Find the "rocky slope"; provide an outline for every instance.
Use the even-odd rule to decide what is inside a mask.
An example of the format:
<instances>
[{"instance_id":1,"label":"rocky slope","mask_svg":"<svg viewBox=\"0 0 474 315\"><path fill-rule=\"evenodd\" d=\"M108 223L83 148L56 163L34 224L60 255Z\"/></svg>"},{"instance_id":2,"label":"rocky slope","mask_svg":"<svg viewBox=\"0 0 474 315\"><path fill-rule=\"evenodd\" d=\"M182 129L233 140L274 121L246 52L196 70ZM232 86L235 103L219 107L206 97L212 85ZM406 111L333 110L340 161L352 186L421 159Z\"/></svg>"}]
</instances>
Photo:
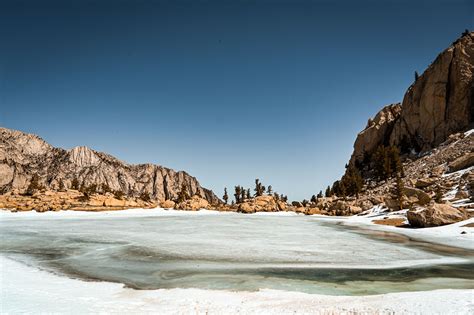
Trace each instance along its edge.
<instances>
[{"instance_id":1,"label":"rocky slope","mask_svg":"<svg viewBox=\"0 0 474 315\"><path fill-rule=\"evenodd\" d=\"M39 183L47 190L58 191L62 182L66 189L70 188L75 177L81 186L89 186L96 184L100 194L103 184L107 185L111 190L124 192L125 197L138 197L144 193L148 194L154 200L159 201L176 198L183 184L189 196L197 195L211 203L218 203L219 199L212 191L201 187L197 179L182 171L177 171L157 165L149 164L131 165L123 162L106 153L98 152L86 147L76 147L70 150L52 147L38 136L4 128L0 128L0 193L24 193L35 173L39 178Z\"/></svg>"},{"instance_id":2,"label":"rocky slope","mask_svg":"<svg viewBox=\"0 0 474 315\"><path fill-rule=\"evenodd\" d=\"M428 151L445 141L451 134L472 128L474 121L474 84L473 80L474 66L474 32L467 32L439 55L423 74L408 88L401 104L390 105L382 109L374 118L370 120L367 126L357 137L350 163L363 162L365 156L372 154L379 145L393 145L399 147L403 152L414 151L421 153Z\"/></svg>"}]
</instances>

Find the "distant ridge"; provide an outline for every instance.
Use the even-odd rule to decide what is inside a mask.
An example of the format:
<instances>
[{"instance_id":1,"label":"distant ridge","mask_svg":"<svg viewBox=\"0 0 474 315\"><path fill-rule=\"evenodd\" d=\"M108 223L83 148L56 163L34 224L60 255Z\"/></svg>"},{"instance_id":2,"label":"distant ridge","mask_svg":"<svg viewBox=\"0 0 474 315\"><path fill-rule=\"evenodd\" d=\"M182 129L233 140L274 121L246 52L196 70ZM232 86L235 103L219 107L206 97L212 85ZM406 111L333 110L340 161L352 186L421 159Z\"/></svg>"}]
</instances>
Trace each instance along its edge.
<instances>
[{"instance_id":1,"label":"distant ridge","mask_svg":"<svg viewBox=\"0 0 474 315\"><path fill-rule=\"evenodd\" d=\"M202 187L196 178L183 171L177 171L157 165L149 164L129 165L108 154L100 152L81 146L68 150L53 147L38 136L0 127L0 193L14 191L25 192L34 174L38 175L40 183L47 188L53 190L59 190L61 180L67 188L71 187L73 179L77 179L80 184L86 186L96 184L100 192L103 183L113 190L119 190L131 197L137 197L146 192L153 199L159 201L175 199L183 186L189 195L198 195L211 203L219 203L219 198L210 190Z\"/></svg>"}]
</instances>

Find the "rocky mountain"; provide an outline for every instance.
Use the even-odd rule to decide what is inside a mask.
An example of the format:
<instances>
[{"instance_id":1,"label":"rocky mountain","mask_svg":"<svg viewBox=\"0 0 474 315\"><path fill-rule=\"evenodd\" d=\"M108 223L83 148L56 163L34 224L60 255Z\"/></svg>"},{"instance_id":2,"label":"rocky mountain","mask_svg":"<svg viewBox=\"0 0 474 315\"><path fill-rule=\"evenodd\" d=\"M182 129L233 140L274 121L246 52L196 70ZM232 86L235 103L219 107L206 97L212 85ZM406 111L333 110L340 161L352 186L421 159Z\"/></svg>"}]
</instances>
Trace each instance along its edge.
<instances>
[{"instance_id":1,"label":"rocky mountain","mask_svg":"<svg viewBox=\"0 0 474 315\"><path fill-rule=\"evenodd\" d=\"M24 192L35 174L39 177L39 184L50 190L59 190L62 181L66 188L71 188L73 180L77 179L80 185L89 186L93 184L97 185L99 193L104 183L113 191L122 191L126 196L137 197L144 193L150 194L151 198L158 201L175 199L183 184L189 196L197 195L212 203L218 203L219 199L211 190L201 187L197 179L182 171L176 171L159 165L147 164L131 165L121 161L110 155L82 146L67 150L53 147L38 136L4 128L0 128L0 194L12 191Z\"/></svg>"},{"instance_id":2,"label":"rocky mountain","mask_svg":"<svg viewBox=\"0 0 474 315\"><path fill-rule=\"evenodd\" d=\"M391 145L399 147L402 152L409 152L424 153L447 140L451 134L468 130L474 125L474 83L473 79L474 67L474 32L465 32L462 37L457 40L439 55L435 60L416 80L407 90L402 103L386 106L376 115L374 119L370 119L365 129L358 135L354 145L354 150L350 162L352 164L364 162L364 158L372 154L379 145Z\"/></svg>"}]
</instances>

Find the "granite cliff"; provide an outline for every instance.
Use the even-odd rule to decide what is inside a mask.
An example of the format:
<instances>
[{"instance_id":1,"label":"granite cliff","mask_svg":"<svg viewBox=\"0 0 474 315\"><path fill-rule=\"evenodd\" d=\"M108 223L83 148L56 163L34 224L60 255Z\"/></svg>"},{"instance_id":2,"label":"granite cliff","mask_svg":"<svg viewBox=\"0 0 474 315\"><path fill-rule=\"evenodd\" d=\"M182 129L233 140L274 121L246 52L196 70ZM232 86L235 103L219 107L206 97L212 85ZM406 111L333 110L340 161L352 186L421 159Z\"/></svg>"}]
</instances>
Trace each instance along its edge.
<instances>
[{"instance_id":1,"label":"granite cliff","mask_svg":"<svg viewBox=\"0 0 474 315\"><path fill-rule=\"evenodd\" d=\"M97 185L98 193L105 184L113 191L122 191L126 197L138 197L144 193L149 195L152 200L158 201L175 199L183 185L190 196L197 195L211 203L218 203L219 199L211 190L201 187L197 179L182 171L176 171L159 165L147 164L131 165L121 161L110 155L82 146L67 150L53 147L38 136L4 128L0 128L0 193L15 192L24 193L35 174L39 177L39 184L48 190L59 191L63 183L66 188L71 188L73 180L77 179L81 186Z\"/></svg>"},{"instance_id":2,"label":"granite cliff","mask_svg":"<svg viewBox=\"0 0 474 315\"><path fill-rule=\"evenodd\" d=\"M408 89L405 94L402 103L386 106L376 115L374 119L370 119L365 129L357 135L350 164L360 163L380 145L399 147L403 153L409 152L424 153L446 141L451 134L465 131L473 127L474 119L474 32L465 32L461 37L439 55L433 62L415 81Z\"/></svg>"}]
</instances>

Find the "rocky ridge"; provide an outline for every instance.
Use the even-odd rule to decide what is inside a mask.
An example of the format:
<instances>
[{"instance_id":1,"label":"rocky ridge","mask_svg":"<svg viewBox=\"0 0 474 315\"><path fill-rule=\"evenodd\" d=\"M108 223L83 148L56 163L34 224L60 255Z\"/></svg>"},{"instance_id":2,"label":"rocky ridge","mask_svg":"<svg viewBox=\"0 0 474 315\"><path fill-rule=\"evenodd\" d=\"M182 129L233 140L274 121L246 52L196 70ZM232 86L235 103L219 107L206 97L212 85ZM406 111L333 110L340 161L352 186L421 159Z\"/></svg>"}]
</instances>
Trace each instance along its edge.
<instances>
[{"instance_id":1,"label":"rocky ridge","mask_svg":"<svg viewBox=\"0 0 474 315\"><path fill-rule=\"evenodd\" d=\"M53 147L38 136L4 128L0 128L0 193L12 193L16 195L24 193L29 185L34 175L38 176L39 183L45 190L54 191L60 191L63 184L69 190L75 178L81 187L97 186L98 193L107 193L101 189L106 186L111 191L121 191L126 198L137 198L144 194L149 195L152 200L159 201L176 198L183 186L189 196L197 195L210 203L218 203L219 199L212 191L202 187L196 179L183 171L176 171L159 165L147 164L131 165L121 161L110 155L82 146L67 150Z\"/></svg>"}]
</instances>

